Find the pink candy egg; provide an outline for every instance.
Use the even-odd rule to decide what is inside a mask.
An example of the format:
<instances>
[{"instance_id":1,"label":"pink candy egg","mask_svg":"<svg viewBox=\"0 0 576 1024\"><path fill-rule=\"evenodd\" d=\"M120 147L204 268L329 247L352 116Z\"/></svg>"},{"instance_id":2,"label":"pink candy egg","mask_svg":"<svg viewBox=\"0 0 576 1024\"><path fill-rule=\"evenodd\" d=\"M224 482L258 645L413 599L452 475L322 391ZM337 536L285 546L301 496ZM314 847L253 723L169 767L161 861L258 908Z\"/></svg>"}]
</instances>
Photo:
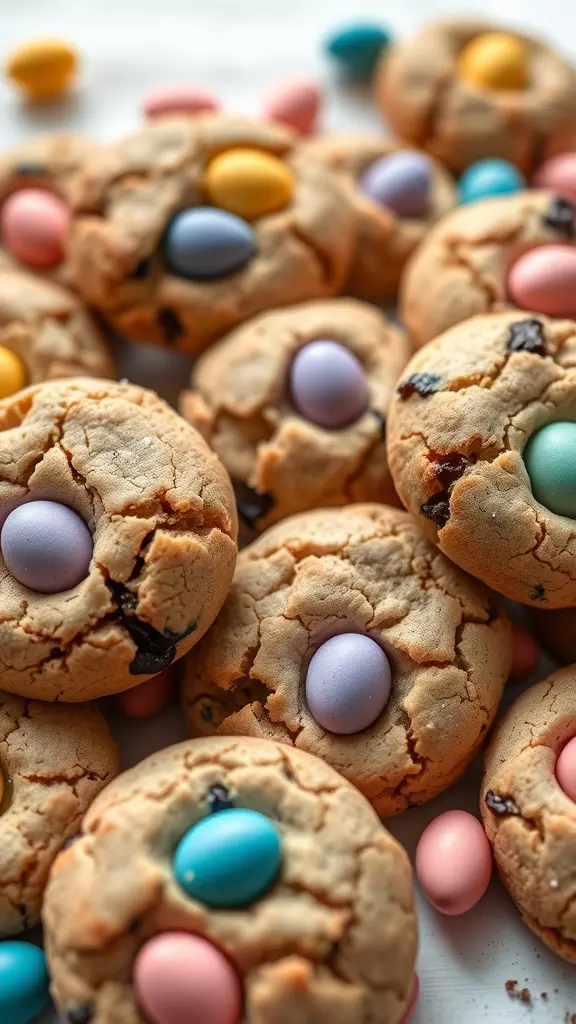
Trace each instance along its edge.
<instances>
[{"instance_id":1,"label":"pink candy egg","mask_svg":"<svg viewBox=\"0 0 576 1024\"><path fill-rule=\"evenodd\" d=\"M240 982L231 964L218 948L200 936L182 932L166 932L153 937L140 949L135 962L133 976L138 1002L151 1024L191 1024L196 1021L202 1024L235 1024L240 1019L242 1004Z\"/></svg>"},{"instance_id":2,"label":"pink candy egg","mask_svg":"<svg viewBox=\"0 0 576 1024\"><path fill-rule=\"evenodd\" d=\"M3 244L15 258L27 266L40 269L49 269L57 266L63 260L65 244L70 218L68 208L60 197L44 189L32 188L25 188L8 195L0 210L0 236Z\"/></svg>"},{"instance_id":3,"label":"pink candy egg","mask_svg":"<svg viewBox=\"0 0 576 1024\"><path fill-rule=\"evenodd\" d=\"M116 700L119 710L126 716L138 718L148 717L162 709L170 698L172 689L172 669L167 669L157 675L136 686L117 695Z\"/></svg>"},{"instance_id":4,"label":"pink candy egg","mask_svg":"<svg viewBox=\"0 0 576 1024\"><path fill-rule=\"evenodd\" d=\"M155 87L145 98L143 102L143 112L146 119L174 114L189 114L194 115L204 112L214 112L219 110L220 104L218 100L214 95L198 86L184 83L175 83Z\"/></svg>"},{"instance_id":5,"label":"pink candy egg","mask_svg":"<svg viewBox=\"0 0 576 1024\"><path fill-rule=\"evenodd\" d=\"M540 650L537 643L532 636L524 627L514 621L512 624L512 662L510 672L510 677L515 678L522 677L528 675L536 669L540 659Z\"/></svg>"},{"instance_id":6,"label":"pink candy egg","mask_svg":"<svg viewBox=\"0 0 576 1024\"><path fill-rule=\"evenodd\" d=\"M417 974L414 974L410 998L407 1008L400 1024L408 1024L416 1007L418 1001L420 989L419 979Z\"/></svg>"},{"instance_id":7,"label":"pink candy egg","mask_svg":"<svg viewBox=\"0 0 576 1024\"><path fill-rule=\"evenodd\" d=\"M320 91L315 82L307 79L291 79L279 83L268 92L264 100L263 111L263 119L270 122L285 124L300 134L305 135L311 134L315 131L321 96Z\"/></svg>"},{"instance_id":8,"label":"pink candy egg","mask_svg":"<svg viewBox=\"0 0 576 1024\"><path fill-rule=\"evenodd\" d=\"M481 898L488 887L492 870L492 856L489 842L479 821L472 815L463 811L455 810L441 814L430 823L423 832L417 846L415 863L417 876L425 896L438 911L447 915L459 915L471 909Z\"/></svg>"},{"instance_id":9,"label":"pink candy egg","mask_svg":"<svg viewBox=\"0 0 576 1024\"><path fill-rule=\"evenodd\" d=\"M576 152L561 154L553 157L546 161L535 173L532 184L536 187L551 189L560 193L570 200L576 201Z\"/></svg>"},{"instance_id":10,"label":"pink candy egg","mask_svg":"<svg viewBox=\"0 0 576 1024\"><path fill-rule=\"evenodd\" d=\"M551 244L528 251L515 262L510 269L508 277L508 292L512 303L520 308L556 317L576 318L576 249L565 246Z\"/></svg>"},{"instance_id":11,"label":"pink candy egg","mask_svg":"<svg viewBox=\"0 0 576 1024\"><path fill-rule=\"evenodd\" d=\"M556 766L556 777L559 784L566 795L572 800L576 802L576 736L565 745L557 759Z\"/></svg>"}]
</instances>

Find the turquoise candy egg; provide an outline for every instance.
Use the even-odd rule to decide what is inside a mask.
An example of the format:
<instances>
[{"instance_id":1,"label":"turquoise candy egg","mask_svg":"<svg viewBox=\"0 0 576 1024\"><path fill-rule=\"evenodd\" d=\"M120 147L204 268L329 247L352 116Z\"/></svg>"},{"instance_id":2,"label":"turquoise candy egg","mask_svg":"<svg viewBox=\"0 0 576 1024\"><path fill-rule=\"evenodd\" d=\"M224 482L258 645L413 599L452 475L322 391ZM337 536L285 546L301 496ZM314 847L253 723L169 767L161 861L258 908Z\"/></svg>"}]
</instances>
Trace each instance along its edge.
<instances>
[{"instance_id":1,"label":"turquoise candy egg","mask_svg":"<svg viewBox=\"0 0 576 1024\"><path fill-rule=\"evenodd\" d=\"M538 502L554 513L576 519L576 422L554 422L543 427L531 437L524 451L524 461L530 480L534 496Z\"/></svg>"},{"instance_id":2,"label":"turquoise candy egg","mask_svg":"<svg viewBox=\"0 0 576 1024\"><path fill-rule=\"evenodd\" d=\"M243 907L257 900L275 881L280 871L282 855L280 834L272 821L260 813L248 809L232 808L221 811L201 820L184 835L176 848L173 863L175 877L184 890L196 900L214 908L234 908Z\"/></svg>"},{"instance_id":3,"label":"turquoise candy egg","mask_svg":"<svg viewBox=\"0 0 576 1024\"><path fill-rule=\"evenodd\" d=\"M210 207L197 207L183 210L174 217L165 233L163 247L165 260L168 270L179 276L194 280L212 280L231 275L244 267L256 253L256 242L253 230L249 224L233 213Z\"/></svg>"},{"instance_id":4,"label":"turquoise candy egg","mask_svg":"<svg viewBox=\"0 0 576 1024\"><path fill-rule=\"evenodd\" d=\"M458 187L460 203L464 204L488 197L516 192L526 188L526 179L516 166L508 161L496 158L481 160L471 164L461 176Z\"/></svg>"},{"instance_id":5,"label":"turquoise candy egg","mask_svg":"<svg viewBox=\"0 0 576 1024\"><path fill-rule=\"evenodd\" d=\"M352 22L333 31L325 40L325 49L328 54L340 67L343 72L352 77L369 77L373 72L381 54L390 42L390 34L384 27L377 23L371 22Z\"/></svg>"},{"instance_id":6,"label":"turquoise candy egg","mask_svg":"<svg viewBox=\"0 0 576 1024\"><path fill-rule=\"evenodd\" d=\"M43 949L24 941L9 940L0 942L0 1023L5 1024L28 1024L43 1008L47 1004L49 996L49 981Z\"/></svg>"}]
</instances>

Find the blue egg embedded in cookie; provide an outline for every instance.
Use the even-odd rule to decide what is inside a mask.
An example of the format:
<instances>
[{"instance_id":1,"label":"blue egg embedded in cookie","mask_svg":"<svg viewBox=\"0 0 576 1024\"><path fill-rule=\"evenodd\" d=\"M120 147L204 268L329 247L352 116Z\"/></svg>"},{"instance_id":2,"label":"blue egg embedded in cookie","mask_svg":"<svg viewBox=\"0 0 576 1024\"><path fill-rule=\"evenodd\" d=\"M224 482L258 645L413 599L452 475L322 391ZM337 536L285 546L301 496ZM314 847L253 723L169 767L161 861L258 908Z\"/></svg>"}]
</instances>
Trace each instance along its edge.
<instances>
[{"instance_id":1,"label":"blue egg embedded in cookie","mask_svg":"<svg viewBox=\"0 0 576 1024\"><path fill-rule=\"evenodd\" d=\"M324 42L326 52L339 66L344 73L351 77L370 77L381 55L390 42L390 35L386 28L379 23L367 21L358 21L341 26L331 32Z\"/></svg>"},{"instance_id":2,"label":"blue egg embedded in cookie","mask_svg":"<svg viewBox=\"0 0 576 1024\"><path fill-rule=\"evenodd\" d=\"M191 280L206 281L221 278L238 272L254 257L257 248L254 231L246 221L232 213L211 207L196 207L183 210L173 218L166 231L163 245L165 261L169 272Z\"/></svg>"},{"instance_id":3,"label":"blue egg embedded in cookie","mask_svg":"<svg viewBox=\"0 0 576 1024\"><path fill-rule=\"evenodd\" d=\"M460 203L465 204L493 196L514 193L526 188L526 179L520 170L513 164L507 160L496 158L488 158L473 163L465 170L460 179L458 187Z\"/></svg>"},{"instance_id":4,"label":"blue egg embedded in cookie","mask_svg":"<svg viewBox=\"0 0 576 1024\"><path fill-rule=\"evenodd\" d=\"M409 219L423 218L428 215L432 180L432 165L427 155L415 150L408 149L384 155L372 163L364 172L359 182L360 191L379 205L387 208L399 217Z\"/></svg>"},{"instance_id":5,"label":"blue egg embedded in cookie","mask_svg":"<svg viewBox=\"0 0 576 1024\"><path fill-rule=\"evenodd\" d=\"M176 879L189 896L213 908L237 908L247 906L261 897L275 882L281 869L282 855L281 837L274 823L264 815L250 809L230 808L202 819L181 838L174 855L173 866Z\"/></svg>"},{"instance_id":6,"label":"blue egg embedded in cookie","mask_svg":"<svg viewBox=\"0 0 576 1024\"><path fill-rule=\"evenodd\" d=\"M530 438L523 453L524 461L530 480L534 496L539 503L552 512L570 518L576 518L576 423L559 421L545 425Z\"/></svg>"},{"instance_id":7,"label":"blue egg embedded in cookie","mask_svg":"<svg viewBox=\"0 0 576 1024\"><path fill-rule=\"evenodd\" d=\"M30 943L18 940L0 941L0 1023L5 1024L28 1024L47 1004L49 996L49 982L44 953L42 949Z\"/></svg>"}]
</instances>

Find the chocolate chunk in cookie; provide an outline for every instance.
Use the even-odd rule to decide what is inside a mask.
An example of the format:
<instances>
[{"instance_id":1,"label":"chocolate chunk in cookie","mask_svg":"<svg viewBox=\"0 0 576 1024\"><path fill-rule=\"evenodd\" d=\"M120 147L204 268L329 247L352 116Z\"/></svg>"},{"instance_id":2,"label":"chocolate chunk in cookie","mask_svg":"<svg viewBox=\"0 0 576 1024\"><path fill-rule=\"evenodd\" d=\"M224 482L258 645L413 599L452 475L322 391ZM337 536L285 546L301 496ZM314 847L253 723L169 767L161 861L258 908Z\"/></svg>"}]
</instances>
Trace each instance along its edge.
<instances>
[{"instance_id":1,"label":"chocolate chunk in cookie","mask_svg":"<svg viewBox=\"0 0 576 1024\"><path fill-rule=\"evenodd\" d=\"M411 396L416 393L422 397L427 397L435 393L440 390L442 384L442 380L439 376L426 373L414 373L398 385L397 390L402 399L406 400Z\"/></svg>"},{"instance_id":2,"label":"chocolate chunk in cookie","mask_svg":"<svg viewBox=\"0 0 576 1024\"><path fill-rule=\"evenodd\" d=\"M567 200L561 197L554 197L543 214L543 221L547 227L551 228L561 235L567 238L573 238L575 234L575 208L573 204Z\"/></svg>"},{"instance_id":3,"label":"chocolate chunk in cookie","mask_svg":"<svg viewBox=\"0 0 576 1024\"><path fill-rule=\"evenodd\" d=\"M499 795L491 790L488 790L485 795L485 801L487 806L496 814L500 816L519 815L520 811L514 800Z\"/></svg>"},{"instance_id":4,"label":"chocolate chunk in cookie","mask_svg":"<svg viewBox=\"0 0 576 1024\"><path fill-rule=\"evenodd\" d=\"M534 318L511 324L508 342L508 350L511 352L518 352L523 351L542 356L546 355L545 339L542 322Z\"/></svg>"}]
</instances>

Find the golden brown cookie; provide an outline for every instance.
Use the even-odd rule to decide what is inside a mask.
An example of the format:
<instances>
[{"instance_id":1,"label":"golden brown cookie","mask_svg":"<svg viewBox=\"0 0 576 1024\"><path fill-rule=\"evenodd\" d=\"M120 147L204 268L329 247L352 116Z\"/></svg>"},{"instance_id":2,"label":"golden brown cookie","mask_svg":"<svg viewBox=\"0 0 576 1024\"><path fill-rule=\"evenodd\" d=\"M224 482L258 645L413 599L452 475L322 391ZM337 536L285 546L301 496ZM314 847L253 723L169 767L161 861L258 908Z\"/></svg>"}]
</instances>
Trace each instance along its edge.
<instances>
[{"instance_id":1,"label":"golden brown cookie","mask_svg":"<svg viewBox=\"0 0 576 1024\"><path fill-rule=\"evenodd\" d=\"M523 693L509 709L494 733L486 754L481 803L483 821L502 880L520 910L523 920L548 947L571 963L576 963L576 884L574 874L576 855L576 804L561 788L555 774L557 758L565 744L576 735L576 667L572 665L555 673Z\"/></svg>"},{"instance_id":2,"label":"golden brown cookie","mask_svg":"<svg viewBox=\"0 0 576 1024\"><path fill-rule=\"evenodd\" d=\"M216 623L191 657L182 662L184 707L192 734L250 735L273 738L322 757L364 793L380 815L389 815L432 798L457 779L477 751L495 715L510 666L511 634L508 619L491 594L441 556L425 539L405 512L378 505L354 505L338 510L320 510L293 517L272 528L240 554L232 588ZM367 727L346 735L360 706L361 657L366 663L375 651L363 650L355 663L353 690L343 687L344 721L324 729L310 709L310 663L333 637L352 633L377 644L391 664L392 684L388 701Z\"/></svg>"},{"instance_id":3,"label":"golden brown cookie","mask_svg":"<svg viewBox=\"0 0 576 1024\"><path fill-rule=\"evenodd\" d=\"M543 40L516 31L510 32L487 20L447 19L429 24L411 39L386 51L375 79L375 101L398 137L429 152L457 173L476 160L488 157L506 158L530 173L548 156L571 149L576 143L576 70Z\"/></svg>"},{"instance_id":4,"label":"golden brown cookie","mask_svg":"<svg viewBox=\"0 0 576 1024\"><path fill-rule=\"evenodd\" d=\"M395 384L411 352L404 332L389 323L378 310L353 300L337 299L311 302L259 315L219 342L196 363L189 389L180 396L180 412L198 429L221 458L235 483L240 517L249 528L262 529L288 515L314 507L345 504L351 501L376 500L397 503L386 460L384 435L388 404ZM355 358L350 367L343 365L344 387L340 378L321 407L297 406L295 391L301 394L301 384L294 378L296 356L315 359L314 350L321 360L319 382L326 398L329 367L343 357L334 342ZM347 395L352 400L348 410L354 418L340 427L326 425L326 413L333 424L346 404ZM314 369L302 363L307 385ZM319 348L317 343L328 340L330 345Z\"/></svg>"}]
</instances>

